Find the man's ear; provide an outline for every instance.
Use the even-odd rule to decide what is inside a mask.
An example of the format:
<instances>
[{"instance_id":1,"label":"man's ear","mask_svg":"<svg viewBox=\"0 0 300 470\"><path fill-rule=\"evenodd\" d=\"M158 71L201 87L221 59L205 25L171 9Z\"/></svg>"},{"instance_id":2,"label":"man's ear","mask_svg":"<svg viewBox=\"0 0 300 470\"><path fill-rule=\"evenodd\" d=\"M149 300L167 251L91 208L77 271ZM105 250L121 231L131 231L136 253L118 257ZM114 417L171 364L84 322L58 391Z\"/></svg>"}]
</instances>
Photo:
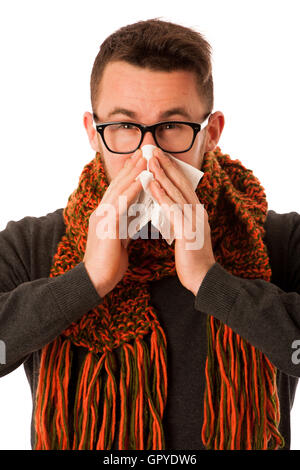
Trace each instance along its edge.
<instances>
[{"instance_id":1,"label":"man's ear","mask_svg":"<svg viewBox=\"0 0 300 470\"><path fill-rule=\"evenodd\" d=\"M223 113L219 111L216 111L216 112L212 114L210 118L209 123L206 128L205 142L204 151L207 152L213 150L214 150L218 143L222 133L224 127L225 121Z\"/></svg>"},{"instance_id":2,"label":"man's ear","mask_svg":"<svg viewBox=\"0 0 300 470\"><path fill-rule=\"evenodd\" d=\"M95 152L99 152L100 151L99 146L99 142L97 136L97 132L94 126L93 125L93 117L91 113L89 112L85 112L83 116L83 123L87 133L90 144L92 148Z\"/></svg>"}]
</instances>

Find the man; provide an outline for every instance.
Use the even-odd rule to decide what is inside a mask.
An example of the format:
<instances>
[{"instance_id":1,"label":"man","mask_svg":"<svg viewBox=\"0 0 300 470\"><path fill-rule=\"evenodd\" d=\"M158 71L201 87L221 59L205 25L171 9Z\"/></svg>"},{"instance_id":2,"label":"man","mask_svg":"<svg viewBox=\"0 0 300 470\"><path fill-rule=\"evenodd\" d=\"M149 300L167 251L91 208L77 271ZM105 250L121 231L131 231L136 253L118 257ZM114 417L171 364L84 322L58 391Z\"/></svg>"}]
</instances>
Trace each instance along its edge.
<instances>
[{"instance_id":1,"label":"man","mask_svg":"<svg viewBox=\"0 0 300 470\"><path fill-rule=\"evenodd\" d=\"M18 222L10 222L0 236L1 263L0 332L7 349L6 364L1 365L1 374L5 375L23 363L33 392L32 448L40 449L288 449L290 444L290 414L300 370L296 347L300 338L300 217L297 213L284 214L268 213L264 191L251 171L221 152L217 145L224 126L224 115L213 111L213 88L209 45L200 34L187 28L158 20L148 20L122 28L105 40L95 61L91 78L92 113L84 113L84 125L96 157L83 169L78 186L70 196L66 207L40 218L26 217ZM175 205L179 210L170 222L174 229L186 204L192 208L191 228L204 233L204 245L195 249L187 249L185 231L170 245L162 238L132 238L123 244L120 236L104 238L104 226L112 227L111 213L100 211L107 204L115 215L124 216L143 189L139 176L148 166L140 151L146 143L156 147L148 167L155 179L148 185L152 196L166 211ZM205 173L194 191L172 156ZM203 224L197 226L197 207L204 207ZM114 228L118 234L120 217L113 217ZM120 211L120 196L126 197L126 206Z\"/></svg>"}]
</instances>

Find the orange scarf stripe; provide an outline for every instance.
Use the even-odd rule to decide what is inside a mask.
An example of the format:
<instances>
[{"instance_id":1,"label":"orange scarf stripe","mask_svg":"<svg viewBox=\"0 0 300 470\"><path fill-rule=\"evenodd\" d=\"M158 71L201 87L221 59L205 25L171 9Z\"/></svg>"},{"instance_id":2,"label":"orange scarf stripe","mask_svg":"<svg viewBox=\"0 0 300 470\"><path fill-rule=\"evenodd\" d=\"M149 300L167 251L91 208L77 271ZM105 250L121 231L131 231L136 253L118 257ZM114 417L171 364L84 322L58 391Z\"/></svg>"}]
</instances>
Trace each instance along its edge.
<instances>
[{"instance_id":1,"label":"orange scarf stripe","mask_svg":"<svg viewBox=\"0 0 300 470\"><path fill-rule=\"evenodd\" d=\"M99 370L101 370L103 363L105 359L105 354L101 357L92 373L92 377L87 385L86 381L88 368L90 368L91 364L91 359L92 355L90 354L86 369L83 375L84 384L84 388L88 387L87 392L85 389L84 392L85 392L83 397L82 404L84 411L83 419L81 427L82 436L81 440L79 444L79 449L83 449L85 438L86 440L86 435L89 416L90 404L91 398L91 394L94 390L95 382L98 376ZM93 433L91 433L90 439L94 438L93 437ZM93 424L92 427L93 429Z\"/></svg>"},{"instance_id":2,"label":"orange scarf stripe","mask_svg":"<svg viewBox=\"0 0 300 470\"><path fill-rule=\"evenodd\" d=\"M68 366L70 362L69 354L70 350L70 342L65 342L62 347L61 353L59 358L56 373L56 379L55 383L57 387L57 391L58 403L56 421L56 427L59 438L59 440L62 438L62 448L65 449L68 447L68 436L67 425L68 417L67 413L68 409L68 396L66 386L69 380L69 368L67 367L67 372L63 380L63 386L62 388L60 377L60 370L64 359ZM63 439L62 437L63 432Z\"/></svg>"}]
</instances>

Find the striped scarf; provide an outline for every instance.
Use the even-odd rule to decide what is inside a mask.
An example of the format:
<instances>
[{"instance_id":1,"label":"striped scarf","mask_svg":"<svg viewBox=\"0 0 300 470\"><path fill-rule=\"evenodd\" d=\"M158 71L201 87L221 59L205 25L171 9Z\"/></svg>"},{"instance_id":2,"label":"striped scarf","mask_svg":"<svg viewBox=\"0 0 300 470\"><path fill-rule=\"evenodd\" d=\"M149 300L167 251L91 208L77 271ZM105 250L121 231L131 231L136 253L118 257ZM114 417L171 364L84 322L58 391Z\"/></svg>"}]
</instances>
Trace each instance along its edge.
<instances>
[{"instance_id":1,"label":"striped scarf","mask_svg":"<svg viewBox=\"0 0 300 470\"><path fill-rule=\"evenodd\" d=\"M42 349L34 413L36 436L35 449L132 449L165 450L163 419L168 389L167 358L167 338L160 324L157 313L151 304L148 282L176 275L174 256L175 240L170 247L164 239L147 239L137 238L128 246L129 266L123 278L98 306L88 312L78 321L71 324L60 336ZM276 449L285 445L278 428L280 417L275 368L265 355L212 315L207 316L208 351L205 368L206 384L204 395L204 419L202 427L202 440L206 449ZM208 214L215 259L229 272L242 278L271 280L271 272L266 247L263 242L264 224L267 212L267 204L264 190L251 170L246 169L239 160L232 160L217 147L214 151L205 153L202 168L204 174L195 191ZM99 204L108 186L100 154L96 153L94 159L84 167L77 187L69 197L63 213L66 231L58 245L50 272L50 277L58 276L73 268L83 259L87 238L89 217ZM74 346L84 348L85 358L79 371L72 364ZM69 396L71 380L76 388L75 398L71 401Z\"/></svg>"}]
</instances>

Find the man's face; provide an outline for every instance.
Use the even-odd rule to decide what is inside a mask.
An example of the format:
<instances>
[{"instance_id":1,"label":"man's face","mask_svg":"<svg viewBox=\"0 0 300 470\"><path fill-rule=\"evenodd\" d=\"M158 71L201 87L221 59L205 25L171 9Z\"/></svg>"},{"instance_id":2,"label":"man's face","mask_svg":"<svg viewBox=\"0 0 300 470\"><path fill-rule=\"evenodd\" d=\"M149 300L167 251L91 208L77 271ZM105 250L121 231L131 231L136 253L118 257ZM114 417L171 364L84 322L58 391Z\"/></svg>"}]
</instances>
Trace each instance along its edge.
<instances>
[{"instance_id":1,"label":"man's face","mask_svg":"<svg viewBox=\"0 0 300 470\"><path fill-rule=\"evenodd\" d=\"M181 120L201 123L204 119L207 112L197 90L195 73L183 70L168 72L158 71L137 67L122 61L108 63L104 71L100 86L96 112L100 122L125 121L149 125L168 120ZM90 113L85 113L84 122L93 150L100 151L109 183L119 173L125 162L132 154L121 155L112 153L106 149L99 134L92 127L91 117ZM201 168L204 153L207 149L205 143L205 131L201 131L197 136L192 148L188 152L173 155L177 158L199 169ZM141 146L148 144L156 145L151 133L146 133Z\"/></svg>"}]
</instances>

